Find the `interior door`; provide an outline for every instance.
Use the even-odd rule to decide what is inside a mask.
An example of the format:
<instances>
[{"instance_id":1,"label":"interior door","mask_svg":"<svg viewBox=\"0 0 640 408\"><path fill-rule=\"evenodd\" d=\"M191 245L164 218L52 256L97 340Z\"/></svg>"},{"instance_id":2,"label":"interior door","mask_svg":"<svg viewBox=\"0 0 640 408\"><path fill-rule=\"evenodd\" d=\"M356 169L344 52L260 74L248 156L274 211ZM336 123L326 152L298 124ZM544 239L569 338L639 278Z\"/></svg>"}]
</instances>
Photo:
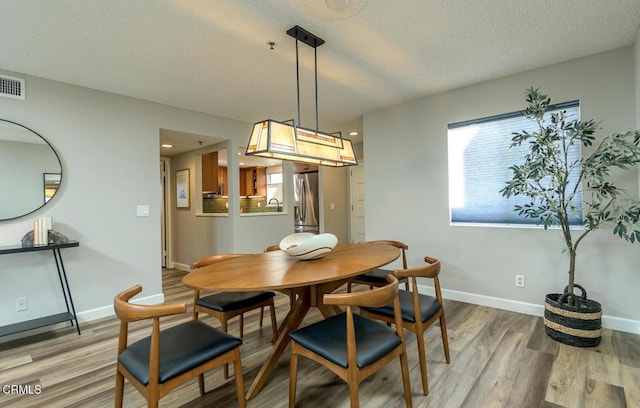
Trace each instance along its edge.
<instances>
[{"instance_id":1,"label":"interior door","mask_svg":"<svg viewBox=\"0 0 640 408\"><path fill-rule=\"evenodd\" d=\"M364 163L360 161L359 165L350 167L350 199L351 203L350 222L350 240L352 243L365 241L365 191L364 168Z\"/></svg>"}]
</instances>

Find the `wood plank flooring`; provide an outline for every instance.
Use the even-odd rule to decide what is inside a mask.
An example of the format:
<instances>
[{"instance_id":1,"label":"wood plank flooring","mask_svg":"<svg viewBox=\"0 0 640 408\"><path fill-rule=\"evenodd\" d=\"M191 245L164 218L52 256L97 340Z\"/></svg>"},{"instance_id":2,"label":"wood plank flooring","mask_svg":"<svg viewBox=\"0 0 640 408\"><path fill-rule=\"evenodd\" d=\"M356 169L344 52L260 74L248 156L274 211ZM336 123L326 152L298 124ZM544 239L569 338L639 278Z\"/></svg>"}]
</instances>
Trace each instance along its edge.
<instances>
[{"instance_id":1,"label":"wood plank flooring","mask_svg":"<svg viewBox=\"0 0 640 408\"><path fill-rule=\"evenodd\" d=\"M604 330L602 343L596 348L576 348L557 343L546 336L541 318L453 301L445 301L445 306L451 353L451 365L446 364L438 327L431 328L425 335L428 357L429 397L422 395L415 336L406 331L414 407L519 407L565 408L578 407L640 407L640 335ZM82 324L82 335L78 336L72 327L57 330L2 344L0 350L0 407L113 407L118 320L113 317ZM299 363L297 407L349 407L349 388L329 371L303 357ZM225 380L218 368L206 376L206 396L200 397L196 380L184 385L161 400L160 407L236 407L234 379ZM360 389L361 407L405 407L399 364L392 363L363 383ZM271 330L266 317L263 329L258 327L257 311L245 316L245 338L241 347L245 389L249 386L271 348ZM280 408L288 405L289 358L286 352L262 392L247 403L248 407ZM191 302L192 293L180 284L184 272L170 269L162 272L166 302ZM146 402L130 384L125 383L125 407L144 407ZM286 315L289 305L287 296L278 295L276 299L277 315L280 321ZM133 341L150 333L148 323L132 324ZM8 385L22 385L31 395L6 394ZM190 314L165 319L161 326L165 328L190 318ZM305 324L322 318L316 310L305 318ZM230 324L230 333L238 335L237 319ZM219 328L219 322L207 316L205 321Z\"/></svg>"}]
</instances>

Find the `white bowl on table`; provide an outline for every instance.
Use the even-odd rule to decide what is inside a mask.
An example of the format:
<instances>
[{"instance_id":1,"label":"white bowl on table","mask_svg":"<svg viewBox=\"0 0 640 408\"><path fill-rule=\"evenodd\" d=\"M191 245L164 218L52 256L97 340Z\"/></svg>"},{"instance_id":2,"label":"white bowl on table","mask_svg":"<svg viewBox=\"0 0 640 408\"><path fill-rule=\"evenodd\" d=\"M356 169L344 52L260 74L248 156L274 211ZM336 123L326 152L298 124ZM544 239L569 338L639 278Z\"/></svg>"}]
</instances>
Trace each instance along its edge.
<instances>
[{"instance_id":1,"label":"white bowl on table","mask_svg":"<svg viewBox=\"0 0 640 408\"><path fill-rule=\"evenodd\" d=\"M332 251L339 241L335 235L328 233L319 234L303 233L294 233L283 238L278 246L291 257L302 260L309 260L321 258Z\"/></svg>"}]
</instances>

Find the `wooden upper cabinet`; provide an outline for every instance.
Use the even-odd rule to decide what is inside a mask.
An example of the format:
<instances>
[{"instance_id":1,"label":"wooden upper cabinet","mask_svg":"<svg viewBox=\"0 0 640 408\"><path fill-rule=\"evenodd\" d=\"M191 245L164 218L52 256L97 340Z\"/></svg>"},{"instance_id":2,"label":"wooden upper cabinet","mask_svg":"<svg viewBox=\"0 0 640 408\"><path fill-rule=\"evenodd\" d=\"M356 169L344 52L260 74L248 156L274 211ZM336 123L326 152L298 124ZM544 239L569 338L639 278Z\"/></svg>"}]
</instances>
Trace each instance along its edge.
<instances>
[{"instance_id":1,"label":"wooden upper cabinet","mask_svg":"<svg viewBox=\"0 0 640 408\"><path fill-rule=\"evenodd\" d=\"M228 192L227 173L227 167L225 166L219 166L218 169L218 181L219 185L222 185L222 192L221 192L223 196L228 196Z\"/></svg>"},{"instance_id":2,"label":"wooden upper cabinet","mask_svg":"<svg viewBox=\"0 0 640 408\"><path fill-rule=\"evenodd\" d=\"M266 167L249 167L240 169L240 196L266 196Z\"/></svg>"},{"instance_id":3,"label":"wooden upper cabinet","mask_svg":"<svg viewBox=\"0 0 640 408\"><path fill-rule=\"evenodd\" d=\"M217 192L218 190L219 175L218 174L218 152L216 151L202 155L202 192L205 193Z\"/></svg>"},{"instance_id":4,"label":"wooden upper cabinet","mask_svg":"<svg viewBox=\"0 0 640 408\"><path fill-rule=\"evenodd\" d=\"M254 195L261 196L266 196L267 194L266 167L256 167L255 172Z\"/></svg>"}]
</instances>

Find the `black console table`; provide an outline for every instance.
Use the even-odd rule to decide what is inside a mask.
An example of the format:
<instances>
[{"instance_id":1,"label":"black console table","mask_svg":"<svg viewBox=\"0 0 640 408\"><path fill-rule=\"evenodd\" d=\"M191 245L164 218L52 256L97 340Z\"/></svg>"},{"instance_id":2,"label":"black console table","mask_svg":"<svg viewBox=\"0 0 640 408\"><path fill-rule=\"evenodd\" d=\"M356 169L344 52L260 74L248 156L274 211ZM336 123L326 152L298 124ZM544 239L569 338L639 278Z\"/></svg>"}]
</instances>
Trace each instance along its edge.
<instances>
[{"instance_id":1,"label":"black console table","mask_svg":"<svg viewBox=\"0 0 640 408\"><path fill-rule=\"evenodd\" d=\"M27 246L20 245L0 247L0 255L28 252L43 251L52 250L53 252L60 283L66 306L67 311L60 313L31 320L0 327L0 336L2 336L68 321L75 327L80 336L80 328L78 323L69 285L60 250L63 248L78 247L80 242L74 241L69 241L68 243L43 245Z\"/></svg>"}]
</instances>

